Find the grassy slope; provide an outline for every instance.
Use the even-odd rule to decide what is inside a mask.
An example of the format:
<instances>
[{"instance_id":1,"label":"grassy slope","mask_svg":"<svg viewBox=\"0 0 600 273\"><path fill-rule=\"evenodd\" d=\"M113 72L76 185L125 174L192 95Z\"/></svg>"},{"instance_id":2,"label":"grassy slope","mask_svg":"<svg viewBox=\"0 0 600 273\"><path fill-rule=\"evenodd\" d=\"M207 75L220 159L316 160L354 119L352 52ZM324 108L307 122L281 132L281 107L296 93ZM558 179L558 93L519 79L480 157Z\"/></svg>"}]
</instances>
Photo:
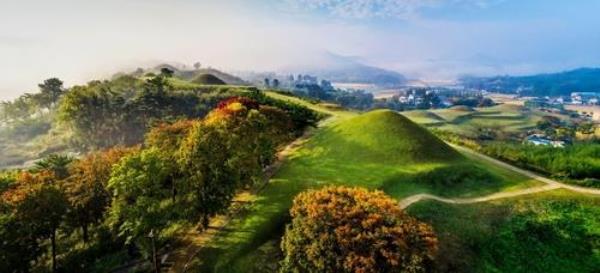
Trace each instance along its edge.
<instances>
[{"instance_id":1,"label":"grassy slope","mask_svg":"<svg viewBox=\"0 0 600 273\"><path fill-rule=\"evenodd\" d=\"M441 272L521 272L525 273L576 272L597 272L600 262L600 197L588 197L561 190L551 192L473 205L452 205L431 201L418 203L409 208L409 213L424 221L432 224L440 240L439 268Z\"/></svg>"},{"instance_id":2,"label":"grassy slope","mask_svg":"<svg viewBox=\"0 0 600 273\"><path fill-rule=\"evenodd\" d=\"M211 249L200 255L198 259L205 262L205 270L216 272L248 272L247 268L256 262L256 249L262 246L273 246L271 239L280 237L284 225L287 220L287 212L295 195L308 188L331 184L361 186L376 189L382 189L396 198L400 198L417 193L426 192L450 196L469 196L522 187L535 183L526 178L511 173L501 172L497 173L503 178L502 184L488 185L473 185L452 189L431 187L411 181L417 174L448 165L463 163L469 160L456 152L422 128L400 115L390 111L376 111L356 117L354 113L333 111L328 109L320 109L316 106L309 106L313 109L326 112L333 115L332 121L316 131L315 135L289 158L269 184L259 195L257 200L242 217L238 218L228 225L227 230L214 241ZM303 104L307 102L277 94L270 94L275 97L295 101Z\"/></svg>"}]
</instances>

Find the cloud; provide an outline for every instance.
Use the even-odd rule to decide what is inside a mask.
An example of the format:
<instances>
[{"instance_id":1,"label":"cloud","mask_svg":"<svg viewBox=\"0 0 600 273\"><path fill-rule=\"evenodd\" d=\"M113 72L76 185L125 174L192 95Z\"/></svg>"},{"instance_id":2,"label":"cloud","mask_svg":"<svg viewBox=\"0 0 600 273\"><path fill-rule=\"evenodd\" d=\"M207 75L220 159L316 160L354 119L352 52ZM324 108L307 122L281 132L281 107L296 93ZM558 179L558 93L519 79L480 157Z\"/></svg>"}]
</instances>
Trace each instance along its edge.
<instances>
[{"instance_id":1,"label":"cloud","mask_svg":"<svg viewBox=\"0 0 600 273\"><path fill-rule=\"evenodd\" d=\"M296 9L312 11L322 11L334 16L344 18L368 19L371 18L393 18L405 20L418 17L423 9L428 8L438 8L450 6L468 6L480 8L486 8L501 2L505 0L288 0L287 2L292 7Z\"/></svg>"}]
</instances>

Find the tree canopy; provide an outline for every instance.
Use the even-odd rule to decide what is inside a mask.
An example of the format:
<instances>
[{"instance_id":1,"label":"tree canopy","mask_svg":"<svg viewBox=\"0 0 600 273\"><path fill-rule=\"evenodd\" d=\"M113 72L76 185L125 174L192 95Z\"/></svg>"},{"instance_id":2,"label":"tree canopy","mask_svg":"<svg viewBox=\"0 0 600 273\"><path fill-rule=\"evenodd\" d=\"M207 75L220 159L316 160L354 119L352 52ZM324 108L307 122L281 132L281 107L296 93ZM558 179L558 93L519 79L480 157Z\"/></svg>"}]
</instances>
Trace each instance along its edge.
<instances>
[{"instance_id":1,"label":"tree canopy","mask_svg":"<svg viewBox=\"0 0 600 273\"><path fill-rule=\"evenodd\" d=\"M299 194L295 199L291 209L292 223L288 225L281 245L285 256L282 265L282 272L341 272L356 273L379 272L426 272L430 269L437 250L437 239L431 227L405 214L394 200L379 191L371 192L361 188L327 187L320 190L312 190Z\"/></svg>"}]
</instances>

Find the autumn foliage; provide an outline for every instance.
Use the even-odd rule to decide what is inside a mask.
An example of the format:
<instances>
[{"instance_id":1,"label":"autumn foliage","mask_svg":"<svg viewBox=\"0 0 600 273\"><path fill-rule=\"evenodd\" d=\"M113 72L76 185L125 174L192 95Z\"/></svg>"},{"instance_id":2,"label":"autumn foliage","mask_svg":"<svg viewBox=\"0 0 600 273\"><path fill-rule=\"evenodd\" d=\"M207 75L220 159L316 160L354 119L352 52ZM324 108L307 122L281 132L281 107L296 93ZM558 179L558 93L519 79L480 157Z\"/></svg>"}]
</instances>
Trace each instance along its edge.
<instances>
[{"instance_id":1,"label":"autumn foliage","mask_svg":"<svg viewBox=\"0 0 600 273\"><path fill-rule=\"evenodd\" d=\"M0 177L0 270L12 268L10 272L27 272L45 270L50 259L43 253L50 253L52 272L91 272L98 259L113 249L121 249L128 245L128 258L148 257L152 252L147 235L152 231L157 237L156 245L166 244L164 229L182 221L196 223L207 228L210 217L228 210L236 193L264 181L263 169L275 160L276 150L296 136L305 113L299 106L285 108L269 106L245 97L232 97L221 102L203 118L177 119L181 115L176 115L145 133L144 145L128 148L115 146L109 149L92 151L78 159L63 155L50 155L36 163L34 168L20 172L15 171ZM104 130L91 130L92 135L83 134L79 137L110 138ZM90 147L103 147L120 141L93 139L103 145L90 145ZM121 131L121 127L107 126L111 130ZM143 101L152 104L153 97L148 97ZM112 110L104 112L109 116ZM96 110L86 109L97 114Z\"/></svg>"},{"instance_id":2,"label":"autumn foliage","mask_svg":"<svg viewBox=\"0 0 600 273\"><path fill-rule=\"evenodd\" d=\"M395 201L379 191L373 192L358 188L329 187L319 190L313 190L302 193L295 198L291 211L292 223L288 226L281 245L285 255L281 272L345 272L350 273L427 272L430 268L437 249L437 239L431 227L414 219L403 212Z\"/></svg>"}]
</instances>

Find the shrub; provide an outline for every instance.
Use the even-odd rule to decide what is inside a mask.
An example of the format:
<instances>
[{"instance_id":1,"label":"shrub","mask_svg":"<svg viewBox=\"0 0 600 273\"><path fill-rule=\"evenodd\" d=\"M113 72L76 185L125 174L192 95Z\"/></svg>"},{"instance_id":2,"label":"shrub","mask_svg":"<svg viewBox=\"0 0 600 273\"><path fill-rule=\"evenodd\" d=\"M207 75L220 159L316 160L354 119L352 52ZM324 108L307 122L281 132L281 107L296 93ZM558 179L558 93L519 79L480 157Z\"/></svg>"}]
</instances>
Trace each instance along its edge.
<instances>
[{"instance_id":1,"label":"shrub","mask_svg":"<svg viewBox=\"0 0 600 273\"><path fill-rule=\"evenodd\" d=\"M282 272L391 272L426 272L431 268L433 259L437 249L437 239L431 227L414 219L403 212L395 201L381 192L371 192L358 188L328 187L321 190L314 190L302 193L295 198L291 211L292 223L287 227L282 244L285 257L282 263Z\"/></svg>"}]
</instances>

